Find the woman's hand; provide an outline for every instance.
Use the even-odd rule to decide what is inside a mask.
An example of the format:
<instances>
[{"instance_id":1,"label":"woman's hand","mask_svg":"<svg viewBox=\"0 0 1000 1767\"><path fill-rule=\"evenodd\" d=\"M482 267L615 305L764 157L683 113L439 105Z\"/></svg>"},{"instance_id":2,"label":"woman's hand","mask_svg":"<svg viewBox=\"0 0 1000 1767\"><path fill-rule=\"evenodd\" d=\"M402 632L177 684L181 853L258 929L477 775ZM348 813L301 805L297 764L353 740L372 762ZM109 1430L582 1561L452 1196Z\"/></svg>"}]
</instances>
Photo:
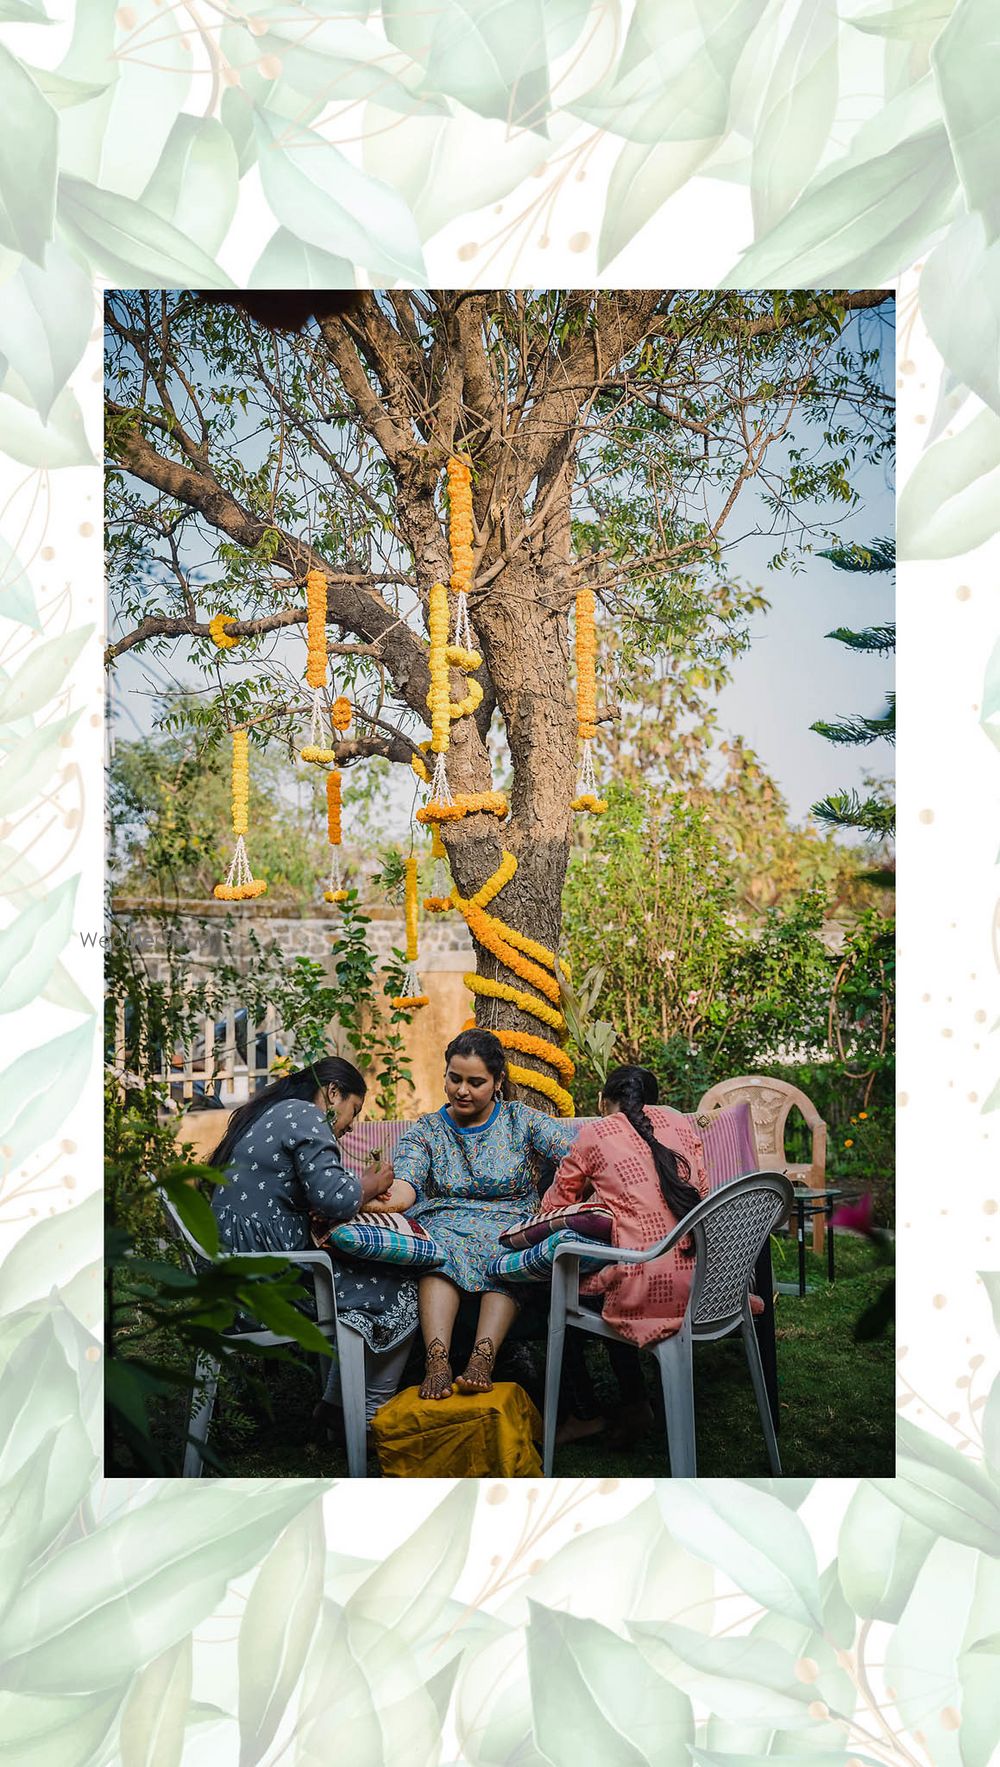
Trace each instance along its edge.
<instances>
[{"instance_id":1,"label":"woman's hand","mask_svg":"<svg viewBox=\"0 0 1000 1767\"><path fill-rule=\"evenodd\" d=\"M367 1212L403 1214L416 1201L416 1193L412 1185L403 1180L395 1179L387 1192L365 1205Z\"/></svg>"},{"instance_id":2,"label":"woman's hand","mask_svg":"<svg viewBox=\"0 0 1000 1767\"><path fill-rule=\"evenodd\" d=\"M361 1177L362 1207L385 1195L390 1189L394 1181L394 1172L391 1164L386 1163L379 1154L374 1162L366 1167Z\"/></svg>"}]
</instances>

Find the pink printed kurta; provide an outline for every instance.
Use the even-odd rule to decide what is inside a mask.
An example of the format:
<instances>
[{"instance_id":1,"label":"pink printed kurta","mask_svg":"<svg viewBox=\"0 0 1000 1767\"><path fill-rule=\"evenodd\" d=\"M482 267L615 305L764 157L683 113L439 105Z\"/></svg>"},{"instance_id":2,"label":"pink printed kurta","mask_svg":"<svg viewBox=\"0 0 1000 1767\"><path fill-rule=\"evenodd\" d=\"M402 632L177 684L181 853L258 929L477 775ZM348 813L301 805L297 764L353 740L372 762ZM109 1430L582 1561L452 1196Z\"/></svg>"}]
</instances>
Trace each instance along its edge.
<instances>
[{"instance_id":1,"label":"pink printed kurta","mask_svg":"<svg viewBox=\"0 0 1000 1767\"><path fill-rule=\"evenodd\" d=\"M613 1214L612 1245L643 1250L665 1237L678 1223L662 1196L651 1153L621 1112L584 1125L539 1204L543 1213L581 1199L586 1194L607 1207ZM581 1293L603 1296L603 1317L626 1337L642 1347L674 1334L682 1323L689 1296L693 1261L675 1250L649 1263L637 1266L611 1265L581 1281ZM691 1182L703 1197L709 1193L709 1182L700 1139L686 1117L668 1107L648 1106L644 1108L657 1140L688 1160Z\"/></svg>"}]
</instances>

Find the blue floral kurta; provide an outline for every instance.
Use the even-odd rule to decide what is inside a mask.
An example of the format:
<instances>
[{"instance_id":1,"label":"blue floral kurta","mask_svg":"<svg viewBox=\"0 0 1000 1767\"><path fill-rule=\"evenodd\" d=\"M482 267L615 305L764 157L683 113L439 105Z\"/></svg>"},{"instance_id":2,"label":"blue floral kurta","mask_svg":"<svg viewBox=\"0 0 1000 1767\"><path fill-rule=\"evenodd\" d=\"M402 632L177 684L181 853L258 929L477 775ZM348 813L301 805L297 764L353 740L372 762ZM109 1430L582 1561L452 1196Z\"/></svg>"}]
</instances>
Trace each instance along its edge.
<instances>
[{"instance_id":1,"label":"blue floral kurta","mask_svg":"<svg viewBox=\"0 0 1000 1767\"><path fill-rule=\"evenodd\" d=\"M313 1210L334 1222L353 1218L361 1204L361 1181L343 1165L337 1140L324 1113L308 1100L286 1099L264 1109L238 1141L227 1167L228 1182L214 1191L212 1203L221 1241L235 1252L277 1252L310 1249L309 1214ZM415 1282L384 1265L347 1263L331 1258L339 1318L360 1332L372 1349L385 1350L409 1337L417 1323Z\"/></svg>"},{"instance_id":2,"label":"blue floral kurta","mask_svg":"<svg viewBox=\"0 0 1000 1767\"><path fill-rule=\"evenodd\" d=\"M480 1126L462 1128L453 1122L446 1107L417 1121L402 1137L391 1158L396 1177L414 1186L418 1202L406 1212L421 1221L447 1259L438 1273L469 1293L510 1291L487 1272L488 1261L500 1251L499 1234L538 1210L538 1189L530 1155L558 1162L566 1155L580 1125L556 1120L517 1101L498 1101L490 1117Z\"/></svg>"}]
</instances>

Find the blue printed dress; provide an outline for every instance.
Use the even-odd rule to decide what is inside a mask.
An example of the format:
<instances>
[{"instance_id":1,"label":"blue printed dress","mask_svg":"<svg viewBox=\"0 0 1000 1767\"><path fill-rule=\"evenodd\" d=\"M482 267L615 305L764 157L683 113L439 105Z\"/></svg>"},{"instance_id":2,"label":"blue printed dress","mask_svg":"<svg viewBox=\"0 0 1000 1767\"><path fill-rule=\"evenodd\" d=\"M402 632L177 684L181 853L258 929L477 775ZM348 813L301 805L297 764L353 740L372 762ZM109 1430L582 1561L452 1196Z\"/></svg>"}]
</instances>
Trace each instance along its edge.
<instances>
[{"instance_id":1,"label":"blue printed dress","mask_svg":"<svg viewBox=\"0 0 1000 1767\"><path fill-rule=\"evenodd\" d=\"M488 1262L500 1252L499 1234L538 1210L537 1173L530 1156L558 1162L566 1155L580 1125L558 1121L521 1103L498 1100L489 1118L479 1126L461 1127L452 1120L446 1107L419 1119L401 1138L391 1158L396 1178L412 1184L418 1201L406 1212L421 1222L446 1258L438 1272L465 1292L511 1292L487 1271Z\"/></svg>"},{"instance_id":2,"label":"blue printed dress","mask_svg":"<svg viewBox=\"0 0 1000 1767\"><path fill-rule=\"evenodd\" d=\"M212 1205L222 1242L235 1253L299 1251L310 1248L309 1215L312 1210L332 1221L345 1221L358 1213L362 1195L361 1181L344 1166L336 1138L324 1113L309 1101L288 1098L264 1109L237 1142L227 1166L227 1183L214 1190ZM331 1258L339 1318L358 1331L373 1350L381 1351L392 1347L411 1335L417 1324L416 1283L384 1265L342 1262Z\"/></svg>"}]
</instances>

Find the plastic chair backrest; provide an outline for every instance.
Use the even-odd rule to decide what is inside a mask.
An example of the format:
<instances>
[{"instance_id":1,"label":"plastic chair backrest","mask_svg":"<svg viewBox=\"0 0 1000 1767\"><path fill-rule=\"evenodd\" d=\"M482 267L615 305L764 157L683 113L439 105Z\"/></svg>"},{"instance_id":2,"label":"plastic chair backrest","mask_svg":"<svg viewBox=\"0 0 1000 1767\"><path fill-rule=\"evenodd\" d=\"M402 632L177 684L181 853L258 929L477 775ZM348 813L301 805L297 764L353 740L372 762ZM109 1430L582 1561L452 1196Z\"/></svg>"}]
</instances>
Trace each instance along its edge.
<instances>
[{"instance_id":1,"label":"plastic chair backrest","mask_svg":"<svg viewBox=\"0 0 1000 1767\"><path fill-rule=\"evenodd\" d=\"M692 1233L695 1244L696 1264L692 1285L690 1315L695 1330L737 1318L742 1312L756 1261L769 1235L787 1216L793 1204L793 1187L787 1178L775 1173L761 1173L732 1180L723 1188L714 1192L691 1212Z\"/></svg>"},{"instance_id":2,"label":"plastic chair backrest","mask_svg":"<svg viewBox=\"0 0 1000 1767\"><path fill-rule=\"evenodd\" d=\"M827 1125L807 1095L787 1082L767 1076L741 1076L717 1083L705 1093L698 1106L698 1114L702 1115L740 1103L749 1103L758 1158L762 1168L782 1167L798 1182L820 1189L825 1181L827 1137ZM811 1134L811 1158L809 1162L789 1163L785 1157L785 1127L792 1107L799 1109Z\"/></svg>"}]
</instances>

